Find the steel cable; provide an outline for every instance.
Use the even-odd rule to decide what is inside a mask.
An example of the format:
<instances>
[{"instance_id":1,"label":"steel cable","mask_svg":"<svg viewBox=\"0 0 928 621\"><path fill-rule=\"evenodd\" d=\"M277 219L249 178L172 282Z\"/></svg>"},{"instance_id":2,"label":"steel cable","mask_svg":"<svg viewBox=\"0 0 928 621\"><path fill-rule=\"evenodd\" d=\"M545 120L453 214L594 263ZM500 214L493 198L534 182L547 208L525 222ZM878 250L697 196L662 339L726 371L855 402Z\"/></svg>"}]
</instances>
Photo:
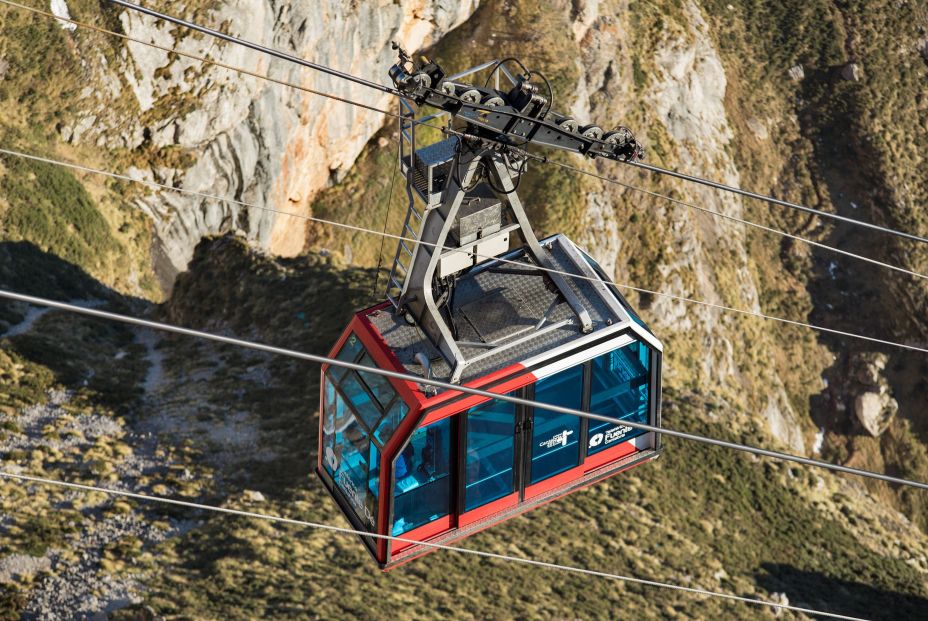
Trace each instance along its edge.
<instances>
[{"instance_id":1,"label":"steel cable","mask_svg":"<svg viewBox=\"0 0 928 621\"><path fill-rule=\"evenodd\" d=\"M706 444L772 458L883 481L890 483L928 490L928 483L901 478L766 449L627 420L504 394L396 371L362 365L316 354L312 354L154 321L75 305L0 289L0 297L38 306L44 306L101 319L184 335L306 361L361 371L395 379L481 397L497 399L524 406L533 407L602 422L617 423L641 430L658 433L662 435Z\"/></svg>"},{"instance_id":2,"label":"steel cable","mask_svg":"<svg viewBox=\"0 0 928 621\"><path fill-rule=\"evenodd\" d=\"M453 248L389 233L384 233L363 227L306 215L293 213L234 199L197 191L179 188L156 182L139 179L130 176L12 150L0 147L0 154L4 154L62 166L85 172L137 183L169 191L256 209L317 223L418 244L443 250L455 250ZM826 327L805 322L783 318L747 309L743 309L621 283L617 283L581 274L539 266L534 267L538 270L605 285L612 285L624 289L715 309L778 322L836 335L928 354L928 347L917 346ZM494 259L500 262L524 267L524 263L474 252L474 256L483 259Z\"/></svg>"},{"instance_id":3,"label":"steel cable","mask_svg":"<svg viewBox=\"0 0 928 621\"><path fill-rule=\"evenodd\" d=\"M399 114L373 106L276 78L186 52L142 40L69 18L57 17L52 13L17 3L10 0L0 0L0 3L41 15L135 43L164 51L222 68L268 81L272 83L327 98L396 118L402 118ZM525 157L551 164L585 175L624 187L628 189L675 203L682 206L801 242L839 254L922 279L928 279L926 275L898 266L840 249L774 228L702 207L588 171L539 156L531 155L526 152ZM406 119L407 121L435 129L447 134L463 135L448 128L440 127L412 119ZM480 139L497 144L504 144L487 138Z\"/></svg>"},{"instance_id":4,"label":"steel cable","mask_svg":"<svg viewBox=\"0 0 928 621\"><path fill-rule=\"evenodd\" d=\"M99 493L147 502L159 503L247 518L256 519L326 531L337 534L353 535L413 544L435 549L543 568L673 590L797 612L851 621L867 621L860 618L819 610L674 584L599 571L573 566L431 542L414 540L396 536L371 533L329 524L306 521L274 515L229 508L140 493L0 471L0 477L27 483L64 487L68 489Z\"/></svg>"}]
</instances>

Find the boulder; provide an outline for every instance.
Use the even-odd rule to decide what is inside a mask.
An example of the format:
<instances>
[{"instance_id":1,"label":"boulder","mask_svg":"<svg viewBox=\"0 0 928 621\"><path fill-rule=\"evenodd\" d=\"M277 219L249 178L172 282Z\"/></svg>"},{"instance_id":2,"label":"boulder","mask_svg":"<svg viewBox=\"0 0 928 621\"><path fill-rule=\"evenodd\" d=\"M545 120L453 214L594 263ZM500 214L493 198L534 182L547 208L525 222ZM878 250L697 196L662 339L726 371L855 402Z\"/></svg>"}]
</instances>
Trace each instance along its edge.
<instances>
[{"instance_id":1,"label":"boulder","mask_svg":"<svg viewBox=\"0 0 928 621\"><path fill-rule=\"evenodd\" d=\"M852 371L852 377L859 383L864 386L871 387L879 387L886 383L881 374L885 368L889 357L885 354L877 352L862 352L853 355L850 362Z\"/></svg>"},{"instance_id":2,"label":"boulder","mask_svg":"<svg viewBox=\"0 0 928 621\"><path fill-rule=\"evenodd\" d=\"M842 68L841 73L842 78L848 81L859 81L861 77L861 71L860 66L856 63L852 62L847 64Z\"/></svg>"},{"instance_id":3,"label":"boulder","mask_svg":"<svg viewBox=\"0 0 928 621\"><path fill-rule=\"evenodd\" d=\"M898 411L898 403L885 391L867 391L856 396L854 403L854 413L858 421L871 436L878 437L885 431Z\"/></svg>"},{"instance_id":4,"label":"boulder","mask_svg":"<svg viewBox=\"0 0 928 621\"><path fill-rule=\"evenodd\" d=\"M791 80L798 82L802 80L805 76L803 66L799 64L792 67L788 70L788 74Z\"/></svg>"},{"instance_id":5,"label":"boulder","mask_svg":"<svg viewBox=\"0 0 928 621\"><path fill-rule=\"evenodd\" d=\"M782 606L786 606L791 605L788 596L783 592L773 592L770 597L770 601L771 601ZM785 609L782 608L776 608L774 611L774 617L780 617Z\"/></svg>"},{"instance_id":6,"label":"boulder","mask_svg":"<svg viewBox=\"0 0 928 621\"><path fill-rule=\"evenodd\" d=\"M247 503L253 504L257 504L262 503L266 501L266 497L259 491L251 490L244 490L242 496L243 500Z\"/></svg>"}]
</instances>

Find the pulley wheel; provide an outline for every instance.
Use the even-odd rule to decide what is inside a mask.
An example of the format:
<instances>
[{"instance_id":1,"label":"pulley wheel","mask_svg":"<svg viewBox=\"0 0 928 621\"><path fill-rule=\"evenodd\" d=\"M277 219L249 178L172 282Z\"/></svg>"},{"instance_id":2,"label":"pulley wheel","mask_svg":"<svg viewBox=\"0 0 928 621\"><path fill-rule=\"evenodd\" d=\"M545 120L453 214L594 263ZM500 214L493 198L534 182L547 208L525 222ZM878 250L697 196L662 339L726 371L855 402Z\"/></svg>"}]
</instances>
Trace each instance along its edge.
<instances>
[{"instance_id":1,"label":"pulley wheel","mask_svg":"<svg viewBox=\"0 0 928 621\"><path fill-rule=\"evenodd\" d=\"M471 89L463 93L460 98L463 101L467 103L476 104L480 102L481 96L481 92L475 89Z\"/></svg>"},{"instance_id":2,"label":"pulley wheel","mask_svg":"<svg viewBox=\"0 0 928 621\"><path fill-rule=\"evenodd\" d=\"M570 117L566 117L559 122L558 125L563 130L571 132L577 132L578 128L578 125L576 120Z\"/></svg>"},{"instance_id":3,"label":"pulley wheel","mask_svg":"<svg viewBox=\"0 0 928 621\"><path fill-rule=\"evenodd\" d=\"M603 135L603 131L601 127L594 125L588 125L581 128L581 135L586 138L597 140L601 140Z\"/></svg>"}]
</instances>

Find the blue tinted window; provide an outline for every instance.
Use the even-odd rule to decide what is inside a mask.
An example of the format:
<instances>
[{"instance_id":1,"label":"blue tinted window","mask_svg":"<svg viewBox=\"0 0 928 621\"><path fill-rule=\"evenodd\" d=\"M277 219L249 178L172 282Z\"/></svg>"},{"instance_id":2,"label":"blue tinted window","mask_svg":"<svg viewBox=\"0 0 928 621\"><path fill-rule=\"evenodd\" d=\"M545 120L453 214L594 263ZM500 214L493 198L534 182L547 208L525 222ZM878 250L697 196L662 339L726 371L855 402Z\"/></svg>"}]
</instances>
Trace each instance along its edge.
<instances>
[{"instance_id":1,"label":"blue tinted window","mask_svg":"<svg viewBox=\"0 0 928 621\"><path fill-rule=\"evenodd\" d=\"M494 400L474 408L467 414L466 461L465 470L465 510L470 510L507 495L513 492L513 481L515 406L511 403L498 400Z\"/></svg>"},{"instance_id":2,"label":"blue tinted window","mask_svg":"<svg viewBox=\"0 0 928 621\"><path fill-rule=\"evenodd\" d=\"M324 382L323 425L323 466L353 510L358 519L368 528L375 529L378 510L379 480L379 449L371 439L369 429L376 425L381 417L382 409L377 401L364 386L358 374L354 371L332 367L327 370ZM369 359L356 335L351 334L336 358L343 360L354 361L362 356ZM377 390L383 390L379 384Z\"/></svg>"},{"instance_id":3,"label":"blue tinted window","mask_svg":"<svg viewBox=\"0 0 928 621\"><path fill-rule=\"evenodd\" d=\"M392 386L386 377L372 373L362 371L358 373L376 399L382 409L387 407L392 401L396 394ZM359 362L362 365L377 368L374 362L366 352Z\"/></svg>"},{"instance_id":4,"label":"blue tinted window","mask_svg":"<svg viewBox=\"0 0 928 621\"><path fill-rule=\"evenodd\" d=\"M409 442L395 462L394 521L392 532L394 536L399 535L449 514L451 507L451 479L450 475L451 419L446 419L418 429L413 434Z\"/></svg>"},{"instance_id":5,"label":"blue tinted window","mask_svg":"<svg viewBox=\"0 0 928 621\"><path fill-rule=\"evenodd\" d=\"M580 452L580 419L576 417L540 409L534 411L531 454L531 483L533 484L578 465ZM536 385L535 401L577 409L582 408L583 365L565 370L538 381Z\"/></svg>"},{"instance_id":6,"label":"blue tinted window","mask_svg":"<svg viewBox=\"0 0 928 621\"><path fill-rule=\"evenodd\" d=\"M385 446L391 437L393 433L405 417L409 409L401 399L397 399L379 424L374 434L375 439L381 446Z\"/></svg>"},{"instance_id":7,"label":"blue tinted window","mask_svg":"<svg viewBox=\"0 0 928 621\"><path fill-rule=\"evenodd\" d=\"M592 361L591 394L590 411L622 420L628 420L641 423L649 423L649 381L650 359L649 350L639 341L598 357ZM590 420L588 436L588 454L594 454L618 443L645 433L624 425Z\"/></svg>"},{"instance_id":8,"label":"blue tinted window","mask_svg":"<svg viewBox=\"0 0 928 621\"><path fill-rule=\"evenodd\" d=\"M341 427L335 429L332 451L326 455L334 481L363 523L373 529L376 525L377 504L375 495L370 492L368 481L373 468L373 477L377 476L377 464L370 462L372 456L376 457L376 449L372 452L367 432L346 407L345 412L345 422Z\"/></svg>"},{"instance_id":9,"label":"blue tinted window","mask_svg":"<svg viewBox=\"0 0 928 621\"><path fill-rule=\"evenodd\" d=\"M374 427L380 418L381 412L368 393L363 387L356 373L351 371L340 380L339 385L344 395L348 400L366 427L370 429Z\"/></svg>"},{"instance_id":10,"label":"blue tinted window","mask_svg":"<svg viewBox=\"0 0 928 621\"><path fill-rule=\"evenodd\" d=\"M359 353L363 350L363 346L359 338L354 333L350 334L342 348L336 356L338 360L350 362L355 362ZM330 367L330 371L336 378L340 378L347 370L343 367Z\"/></svg>"},{"instance_id":11,"label":"blue tinted window","mask_svg":"<svg viewBox=\"0 0 928 621\"><path fill-rule=\"evenodd\" d=\"M345 402L336 391L328 376L325 381L325 388L323 428L323 463L329 474L334 476L334 472L337 467L337 461L334 450L335 449L336 433L342 431L354 421L350 411Z\"/></svg>"}]
</instances>

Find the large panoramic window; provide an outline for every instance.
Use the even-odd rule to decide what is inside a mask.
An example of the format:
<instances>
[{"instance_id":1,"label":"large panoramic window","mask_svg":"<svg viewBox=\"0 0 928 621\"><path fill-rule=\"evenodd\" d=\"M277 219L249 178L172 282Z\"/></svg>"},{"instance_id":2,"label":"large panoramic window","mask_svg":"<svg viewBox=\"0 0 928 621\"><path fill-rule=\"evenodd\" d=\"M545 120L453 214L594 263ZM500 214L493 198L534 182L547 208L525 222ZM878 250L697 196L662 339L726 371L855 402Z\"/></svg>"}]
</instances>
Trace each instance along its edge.
<instances>
[{"instance_id":1,"label":"large panoramic window","mask_svg":"<svg viewBox=\"0 0 928 621\"><path fill-rule=\"evenodd\" d=\"M533 484L560 473L578 465L580 453L580 419L577 417L536 408L534 412L531 453L531 471L530 482ZM583 366L580 365L539 380L536 384L535 401L576 409L582 408Z\"/></svg>"},{"instance_id":2,"label":"large panoramic window","mask_svg":"<svg viewBox=\"0 0 928 621\"><path fill-rule=\"evenodd\" d=\"M449 514L451 510L451 478L450 474L451 422L449 418L417 429L395 462L394 521L392 532L394 536L399 535Z\"/></svg>"},{"instance_id":3,"label":"large panoramic window","mask_svg":"<svg viewBox=\"0 0 928 621\"><path fill-rule=\"evenodd\" d=\"M496 399L470 410L467 414L467 429L465 467L465 510L468 511L505 496L513 492L514 474L515 404Z\"/></svg>"},{"instance_id":4,"label":"large panoramic window","mask_svg":"<svg viewBox=\"0 0 928 621\"><path fill-rule=\"evenodd\" d=\"M650 352L646 346L637 341L620 349L602 355L592 360L590 411L624 421L648 423L649 411L649 388ZM588 454L593 454L644 433L621 423L602 422L590 420L587 440Z\"/></svg>"},{"instance_id":5,"label":"large panoramic window","mask_svg":"<svg viewBox=\"0 0 928 621\"><path fill-rule=\"evenodd\" d=\"M376 528L379 488L379 458L384 446L408 410L385 377L369 372L360 372L332 366L327 370L324 385L323 438L323 465L361 522L371 529ZM338 359L373 367L374 363L355 334L351 334L337 355Z\"/></svg>"}]
</instances>

